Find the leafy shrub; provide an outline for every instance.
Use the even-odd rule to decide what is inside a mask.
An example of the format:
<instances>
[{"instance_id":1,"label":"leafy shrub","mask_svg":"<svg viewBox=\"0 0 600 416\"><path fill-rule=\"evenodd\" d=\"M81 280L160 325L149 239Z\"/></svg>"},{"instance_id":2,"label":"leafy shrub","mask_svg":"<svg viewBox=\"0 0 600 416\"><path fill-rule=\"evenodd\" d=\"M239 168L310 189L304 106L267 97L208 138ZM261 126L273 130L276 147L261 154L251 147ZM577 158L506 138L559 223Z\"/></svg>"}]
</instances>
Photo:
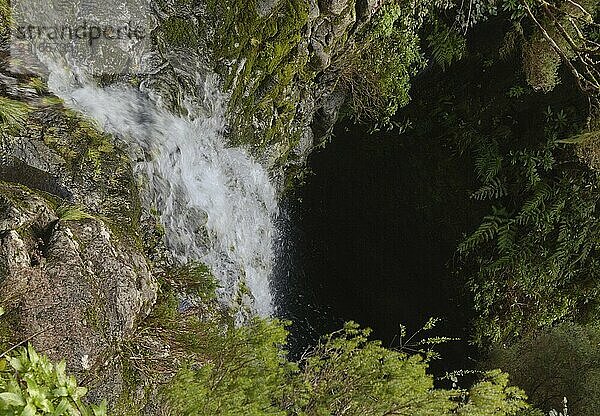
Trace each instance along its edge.
<instances>
[{"instance_id":1,"label":"leafy shrub","mask_svg":"<svg viewBox=\"0 0 600 416\"><path fill-rule=\"evenodd\" d=\"M356 119L368 121L385 122L401 107L409 102L410 77L426 63L420 51L417 31L421 24L409 18L412 14L407 5L393 2L387 3L380 8L349 51L338 58L334 65L338 68L340 83L350 95L351 100L350 104L353 115ZM413 13L419 13L416 9Z\"/></svg>"},{"instance_id":2,"label":"leafy shrub","mask_svg":"<svg viewBox=\"0 0 600 416\"><path fill-rule=\"evenodd\" d=\"M285 344L286 332L281 324L275 321L256 320L246 327L230 328L210 334L204 362L189 362L166 388L166 395L177 413L183 415L342 415L363 415L400 414L441 416L450 414L493 416L511 415L526 407L524 394L517 388L509 387L507 375L498 371L488 372L481 381L468 390L434 388L433 377L428 374L428 358L420 355L412 355L384 348L379 341L368 341L369 332L350 322L341 330L326 337L315 347L305 353L298 363L288 361L282 348Z\"/></svg>"},{"instance_id":3,"label":"leafy shrub","mask_svg":"<svg viewBox=\"0 0 600 416\"><path fill-rule=\"evenodd\" d=\"M286 374L291 370L291 364L287 363L279 346L285 342L286 333L282 326L264 321L256 320L247 326L226 328L222 333L216 326L207 337L211 340L206 345L206 363L190 363L181 370L167 389L167 395L178 414L185 415L281 415L286 414L277 405L285 391Z\"/></svg>"},{"instance_id":4,"label":"leafy shrub","mask_svg":"<svg viewBox=\"0 0 600 416\"><path fill-rule=\"evenodd\" d=\"M471 269L468 286L474 296L475 307L479 314L476 323L476 338L480 343L499 341L505 342L536 328L547 327L569 318L592 319L599 314L597 298L600 291L600 285L596 279L599 263L600 219L598 209L600 198L599 175L580 163L559 163L561 158L573 154L567 149L564 155L556 140L569 124L564 113L547 112L546 143L519 150L512 150L502 158L501 152L488 141L481 145L494 156L478 157L476 161L483 186L474 196L494 200L494 208L477 229L460 244L459 252L466 256Z\"/></svg>"},{"instance_id":5,"label":"leafy shrub","mask_svg":"<svg viewBox=\"0 0 600 416\"><path fill-rule=\"evenodd\" d=\"M13 354L7 354L0 362L0 413L8 415L32 416L42 414L51 414L57 416L106 416L106 405L90 406L83 404L82 399L88 389L78 386L74 376L67 376L65 363L54 364L45 356L39 354L29 345L27 348L20 348Z\"/></svg>"},{"instance_id":6,"label":"leafy shrub","mask_svg":"<svg viewBox=\"0 0 600 416\"><path fill-rule=\"evenodd\" d=\"M441 22L436 22L432 32L427 38L435 63L440 66L444 70L452 63L461 59L466 49L466 39L462 36Z\"/></svg>"},{"instance_id":7,"label":"leafy shrub","mask_svg":"<svg viewBox=\"0 0 600 416\"><path fill-rule=\"evenodd\" d=\"M532 404L547 413L552 409L563 409L563 397L567 397L570 414L581 416L595 416L600 408L600 349L600 327L596 325L581 326L571 323L564 323L546 332L539 332L527 336L509 348L495 347L487 364L493 366L497 366L510 373L513 381L526 390Z\"/></svg>"},{"instance_id":8,"label":"leafy shrub","mask_svg":"<svg viewBox=\"0 0 600 416\"><path fill-rule=\"evenodd\" d=\"M396 414L425 415L510 415L526 407L524 394L518 388L508 387L508 376L497 370L489 372L469 390L454 390L435 389L432 376L428 374L428 353L424 357L419 354L410 355L403 352L384 348L379 341L368 341L370 330L360 329L355 323L347 323L343 329L328 336L304 356L300 363L301 371L299 375L304 391L302 395L305 399L296 402L292 414L313 415L336 414L367 415Z\"/></svg>"}]
</instances>

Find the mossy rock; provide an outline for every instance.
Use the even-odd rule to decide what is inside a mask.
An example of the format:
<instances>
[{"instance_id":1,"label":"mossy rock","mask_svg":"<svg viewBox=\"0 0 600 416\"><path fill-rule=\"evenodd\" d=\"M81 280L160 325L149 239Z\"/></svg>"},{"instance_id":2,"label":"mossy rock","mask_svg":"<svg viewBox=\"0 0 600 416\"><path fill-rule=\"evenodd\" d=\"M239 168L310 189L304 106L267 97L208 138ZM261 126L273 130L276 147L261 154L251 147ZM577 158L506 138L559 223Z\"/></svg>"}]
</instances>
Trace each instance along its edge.
<instances>
[{"instance_id":1,"label":"mossy rock","mask_svg":"<svg viewBox=\"0 0 600 416\"><path fill-rule=\"evenodd\" d=\"M197 48L199 44L198 27L188 19L176 16L172 16L163 21L160 26L160 31L164 37L165 41L170 45L176 47L180 47Z\"/></svg>"}]
</instances>

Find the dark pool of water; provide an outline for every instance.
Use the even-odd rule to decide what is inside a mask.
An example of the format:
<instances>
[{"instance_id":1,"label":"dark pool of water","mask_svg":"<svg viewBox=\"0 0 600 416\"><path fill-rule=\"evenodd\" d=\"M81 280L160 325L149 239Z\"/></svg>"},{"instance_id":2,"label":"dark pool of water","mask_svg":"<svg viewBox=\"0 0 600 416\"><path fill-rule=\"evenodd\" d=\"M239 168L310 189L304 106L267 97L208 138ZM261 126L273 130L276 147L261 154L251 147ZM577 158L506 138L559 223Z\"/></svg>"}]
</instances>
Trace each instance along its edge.
<instances>
[{"instance_id":1,"label":"dark pool of water","mask_svg":"<svg viewBox=\"0 0 600 416\"><path fill-rule=\"evenodd\" d=\"M463 232L472 228L480 217L468 198L472 167L445 151L436 140L426 142L395 134L380 134L374 136L352 125L337 127L334 139L325 149L314 153L309 162L313 173L302 188L284 203L281 224L283 234L278 273L278 303L281 316L294 321L290 336L292 352L297 352L312 344L321 335L340 328L344 321L352 320L373 329L373 336L391 346L398 346L399 324L407 325L409 333L418 330L431 316L443 319L433 334L465 338L469 318L469 306L465 303L449 270L457 243ZM464 341L441 348L445 363L436 364L440 370L472 367L469 357L472 353Z\"/></svg>"}]
</instances>

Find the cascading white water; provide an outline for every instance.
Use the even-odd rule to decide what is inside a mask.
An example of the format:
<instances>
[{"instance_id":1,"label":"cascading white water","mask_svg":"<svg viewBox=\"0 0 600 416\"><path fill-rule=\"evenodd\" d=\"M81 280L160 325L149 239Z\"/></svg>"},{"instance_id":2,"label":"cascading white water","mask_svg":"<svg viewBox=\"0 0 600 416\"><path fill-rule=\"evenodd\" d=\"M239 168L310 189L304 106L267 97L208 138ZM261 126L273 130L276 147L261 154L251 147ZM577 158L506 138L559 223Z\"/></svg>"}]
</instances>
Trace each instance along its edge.
<instances>
[{"instance_id":1,"label":"cascading white water","mask_svg":"<svg viewBox=\"0 0 600 416\"><path fill-rule=\"evenodd\" d=\"M27 69L39 68L48 75L49 89L63 99L66 105L96 120L103 129L128 143L138 172L143 179L146 203L158 211L165 230L166 243L181 263L200 261L208 265L220 283L222 299L251 307L261 315L270 315L273 309L269 283L273 260L274 220L277 214L276 194L265 169L257 163L243 149L227 147L224 136L224 99L209 76L195 76L203 102L189 104L188 118L174 115L160 105L162 99L159 95L152 99L125 85L101 88L92 81L93 75L118 74L125 70L154 70L154 64L144 65L145 58L153 56L149 34L155 25L149 0L89 1L74 2L62 0L14 0L11 4L21 35L12 40L11 52L21 57L23 62L33 62ZM177 75L199 73L193 59L184 59Z\"/></svg>"},{"instance_id":2,"label":"cascading white water","mask_svg":"<svg viewBox=\"0 0 600 416\"><path fill-rule=\"evenodd\" d=\"M95 119L106 132L113 134L132 144L133 154L137 146L145 155L137 164L137 168L147 180L146 187L149 199L159 213L165 229L166 242L176 256L183 262L198 260L207 264L221 285L220 294L230 301L245 291L241 285L245 284L253 299L249 302L260 315L270 315L273 309L269 281L273 260L272 244L275 234L274 218L277 214L276 194L265 169L253 160L244 149L227 147L223 136L224 120L224 99L209 81L204 83L204 107L210 115L185 118L173 115L133 89L121 86L100 88L89 82L76 82L73 72L55 69L49 75L49 88L64 100L67 105Z\"/></svg>"}]
</instances>

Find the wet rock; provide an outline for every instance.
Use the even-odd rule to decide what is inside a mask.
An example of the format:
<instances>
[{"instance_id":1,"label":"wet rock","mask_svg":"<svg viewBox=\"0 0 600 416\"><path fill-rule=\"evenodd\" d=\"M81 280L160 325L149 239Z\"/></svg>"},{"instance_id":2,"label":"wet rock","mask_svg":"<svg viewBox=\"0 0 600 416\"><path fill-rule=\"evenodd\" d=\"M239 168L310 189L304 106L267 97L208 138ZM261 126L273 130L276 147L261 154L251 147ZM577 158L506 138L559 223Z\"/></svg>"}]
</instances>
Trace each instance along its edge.
<instances>
[{"instance_id":1,"label":"wet rock","mask_svg":"<svg viewBox=\"0 0 600 416\"><path fill-rule=\"evenodd\" d=\"M382 3L382 0L357 0L356 5L357 15L358 21L364 21L368 19L377 9Z\"/></svg>"},{"instance_id":2,"label":"wet rock","mask_svg":"<svg viewBox=\"0 0 600 416\"><path fill-rule=\"evenodd\" d=\"M260 16L267 16L271 14L276 8L280 0L258 0L256 4L256 8Z\"/></svg>"},{"instance_id":3,"label":"wet rock","mask_svg":"<svg viewBox=\"0 0 600 416\"><path fill-rule=\"evenodd\" d=\"M135 246L120 240L103 221L92 217L70 220L60 220L48 201L23 187L0 182L0 286L1 302L17 309L19 318L19 329L23 338L30 338L35 347L57 360L65 359L71 372L87 380L98 378L103 379L101 394L110 399L121 394L121 375L110 360L118 355L121 345L133 331L137 323L148 314L156 299L157 283L144 256Z\"/></svg>"},{"instance_id":4,"label":"wet rock","mask_svg":"<svg viewBox=\"0 0 600 416\"><path fill-rule=\"evenodd\" d=\"M347 8L352 6L354 2L347 0L320 0L319 5L320 9L326 13L334 14L335 15L339 15L347 9Z\"/></svg>"}]
</instances>

